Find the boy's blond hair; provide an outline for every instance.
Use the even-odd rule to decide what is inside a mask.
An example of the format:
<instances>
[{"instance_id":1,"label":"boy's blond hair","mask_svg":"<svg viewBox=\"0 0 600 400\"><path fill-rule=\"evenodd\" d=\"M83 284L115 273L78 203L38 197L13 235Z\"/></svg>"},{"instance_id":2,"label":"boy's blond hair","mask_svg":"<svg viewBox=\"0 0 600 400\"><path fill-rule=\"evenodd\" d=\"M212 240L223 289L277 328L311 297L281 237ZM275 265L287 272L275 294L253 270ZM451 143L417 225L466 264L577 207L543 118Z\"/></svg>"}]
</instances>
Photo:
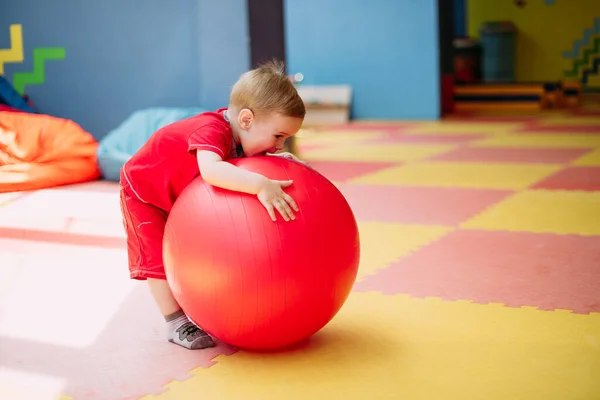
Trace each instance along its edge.
<instances>
[{"instance_id":1,"label":"boy's blond hair","mask_svg":"<svg viewBox=\"0 0 600 400\"><path fill-rule=\"evenodd\" d=\"M249 71L243 74L233 87L230 96L229 108L238 112L245 108L249 109L256 115L266 115L274 112L291 117L304 118L306 112L304 103L290 79L285 75L283 63L274 60L261 65L257 68Z\"/></svg>"}]
</instances>

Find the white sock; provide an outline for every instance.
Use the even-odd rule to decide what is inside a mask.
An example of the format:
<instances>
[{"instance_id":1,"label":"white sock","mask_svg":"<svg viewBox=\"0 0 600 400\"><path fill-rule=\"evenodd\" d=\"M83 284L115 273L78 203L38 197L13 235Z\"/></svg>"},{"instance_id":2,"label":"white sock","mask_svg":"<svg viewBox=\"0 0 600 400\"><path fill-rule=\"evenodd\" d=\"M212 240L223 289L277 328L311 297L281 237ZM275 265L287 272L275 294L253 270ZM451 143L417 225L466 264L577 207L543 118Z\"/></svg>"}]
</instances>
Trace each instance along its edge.
<instances>
[{"instance_id":1,"label":"white sock","mask_svg":"<svg viewBox=\"0 0 600 400\"><path fill-rule=\"evenodd\" d=\"M168 326L167 331L167 336L169 341L179 345L188 349L202 349L216 346L214 342L210 336L192 322L189 319L181 309L176 312L165 317Z\"/></svg>"}]
</instances>

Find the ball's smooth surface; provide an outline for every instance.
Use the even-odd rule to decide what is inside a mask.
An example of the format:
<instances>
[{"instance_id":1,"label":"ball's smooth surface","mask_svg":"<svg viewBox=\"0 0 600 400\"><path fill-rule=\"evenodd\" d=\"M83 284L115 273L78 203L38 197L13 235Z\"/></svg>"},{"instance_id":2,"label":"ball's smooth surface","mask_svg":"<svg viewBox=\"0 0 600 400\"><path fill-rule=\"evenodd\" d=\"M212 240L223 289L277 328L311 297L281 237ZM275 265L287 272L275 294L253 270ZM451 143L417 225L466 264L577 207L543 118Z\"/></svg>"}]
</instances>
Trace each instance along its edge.
<instances>
[{"instance_id":1,"label":"ball's smooth surface","mask_svg":"<svg viewBox=\"0 0 600 400\"><path fill-rule=\"evenodd\" d=\"M294 221L286 222L278 213L274 223L256 196L222 189L206 184L199 176L186 188L176 202L168 218L164 240L164 262L168 280L176 299L190 318L217 339L240 348L253 349L273 349L291 345L309 337L326 325L342 307L356 279L360 252L358 229L355 218L345 198L333 184L317 172L297 162L274 156L235 159L230 162L241 168L256 172L277 180L294 180L293 186L283 189L293 197L300 209Z\"/></svg>"}]
</instances>

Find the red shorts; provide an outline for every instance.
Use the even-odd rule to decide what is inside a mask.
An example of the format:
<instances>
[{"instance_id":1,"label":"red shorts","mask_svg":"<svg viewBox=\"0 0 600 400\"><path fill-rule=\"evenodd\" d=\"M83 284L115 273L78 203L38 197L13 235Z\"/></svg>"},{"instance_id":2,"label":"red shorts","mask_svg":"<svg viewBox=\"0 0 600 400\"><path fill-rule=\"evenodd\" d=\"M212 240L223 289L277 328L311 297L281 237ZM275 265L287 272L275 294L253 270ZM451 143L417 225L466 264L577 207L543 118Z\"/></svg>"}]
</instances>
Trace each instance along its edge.
<instances>
[{"instance_id":1,"label":"red shorts","mask_svg":"<svg viewBox=\"0 0 600 400\"><path fill-rule=\"evenodd\" d=\"M120 201L127 241L128 261L131 279L144 280L148 278L161 279L166 279L162 256L163 238L167 216L165 211L139 200L130 194L126 188L120 185Z\"/></svg>"}]
</instances>

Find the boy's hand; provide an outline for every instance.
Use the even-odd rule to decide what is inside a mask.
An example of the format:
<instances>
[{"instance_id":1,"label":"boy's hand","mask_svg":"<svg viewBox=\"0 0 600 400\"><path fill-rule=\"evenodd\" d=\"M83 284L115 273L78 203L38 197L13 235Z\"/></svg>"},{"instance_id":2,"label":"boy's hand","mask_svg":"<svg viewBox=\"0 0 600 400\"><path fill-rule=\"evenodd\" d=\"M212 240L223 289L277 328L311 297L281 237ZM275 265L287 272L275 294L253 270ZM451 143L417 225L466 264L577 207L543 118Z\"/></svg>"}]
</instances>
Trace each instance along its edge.
<instances>
[{"instance_id":1,"label":"boy's hand","mask_svg":"<svg viewBox=\"0 0 600 400\"><path fill-rule=\"evenodd\" d=\"M307 166L309 166L310 165L306 162L298 158L293 154L289 152L282 152L278 153L275 153L271 155L276 156L277 156L293 160L301 163Z\"/></svg>"},{"instance_id":2,"label":"boy's hand","mask_svg":"<svg viewBox=\"0 0 600 400\"><path fill-rule=\"evenodd\" d=\"M288 194L284 192L282 188L291 186L293 182L292 180L285 181L271 180L266 180L264 185L257 195L259 200L267 210L272 220L276 222L275 208L281 214L285 221L295 220L295 216L293 211L298 211L298 208L294 200Z\"/></svg>"}]
</instances>

